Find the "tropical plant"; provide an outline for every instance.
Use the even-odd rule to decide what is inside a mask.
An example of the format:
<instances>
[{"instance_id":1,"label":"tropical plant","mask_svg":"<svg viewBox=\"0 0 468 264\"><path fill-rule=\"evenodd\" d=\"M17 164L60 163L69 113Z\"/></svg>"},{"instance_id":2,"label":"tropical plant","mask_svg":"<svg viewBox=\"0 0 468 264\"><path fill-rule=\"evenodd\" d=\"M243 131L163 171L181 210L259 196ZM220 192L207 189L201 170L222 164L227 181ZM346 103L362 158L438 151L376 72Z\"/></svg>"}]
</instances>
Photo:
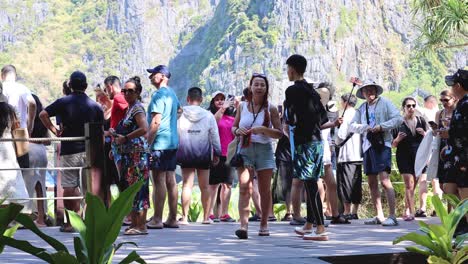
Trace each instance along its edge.
<instances>
[{"instance_id":1,"label":"tropical plant","mask_svg":"<svg viewBox=\"0 0 468 264\"><path fill-rule=\"evenodd\" d=\"M122 192L109 209L105 208L104 204L101 199L96 196L89 193L86 194L86 216L84 221L74 212L68 211L72 225L79 233L79 237L74 237L74 245L75 255L71 254L64 244L40 231L29 216L19 212L23 209L23 205L13 203L4 208L0 208L0 234L4 234L0 237L0 250L6 245L36 256L48 263L81 263L91 264L98 263L112 263L112 259L116 251L124 244L136 244L127 242L114 244L120 231L121 225L124 217L130 212L135 195L141 188L144 182L138 182ZM34 246L27 241L14 239L13 236L16 227L7 229L9 224L16 221L37 235L53 248L57 252L51 253L47 249ZM146 263L134 250L119 263L130 263L134 261L141 263Z\"/></svg>"},{"instance_id":2,"label":"tropical plant","mask_svg":"<svg viewBox=\"0 0 468 264\"><path fill-rule=\"evenodd\" d=\"M465 0L414 0L413 5L413 13L417 18L417 20L422 19L422 23L420 22L416 25L420 31L420 35L417 40L420 50L426 53L429 52L433 52L439 48L462 48L468 46L468 2Z\"/></svg>"},{"instance_id":3,"label":"tropical plant","mask_svg":"<svg viewBox=\"0 0 468 264\"><path fill-rule=\"evenodd\" d=\"M397 244L403 241L411 241L424 248L413 246L405 247L408 251L422 254L428 257L428 263L438 263L443 264L447 263L460 264L468 262L468 246L463 246L468 234L458 235L452 243L456 227L459 222L468 212L468 198L461 202L456 196L444 195L448 202L457 207L449 214L438 196L434 194L432 201L437 214L441 221L441 225L433 224L427 224L423 221L419 221L420 228L419 229L423 234L416 232L409 233L395 239L392 244Z\"/></svg>"},{"instance_id":4,"label":"tropical plant","mask_svg":"<svg viewBox=\"0 0 468 264\"><path fill-rule=\"evenodd\" d=\"M192 202L189 207L188 216L188 221L191 222L197 222L198 218L202 211L202 206L199 201L195 201L197 202Z\"/></svg>"}]
</instances>

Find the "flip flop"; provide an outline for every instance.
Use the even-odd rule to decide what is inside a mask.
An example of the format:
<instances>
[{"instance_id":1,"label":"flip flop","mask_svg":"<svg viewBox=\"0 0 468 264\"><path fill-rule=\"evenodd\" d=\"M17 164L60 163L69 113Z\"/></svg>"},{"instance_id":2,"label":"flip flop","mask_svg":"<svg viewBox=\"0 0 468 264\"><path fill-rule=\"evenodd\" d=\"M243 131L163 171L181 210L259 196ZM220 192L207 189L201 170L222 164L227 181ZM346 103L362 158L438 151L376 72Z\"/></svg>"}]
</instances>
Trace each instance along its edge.
<instances>
[{"instance_id":1,"label":"flip flop","mask_svg":"<svg viewBox=\"0 0 468 264\"><path fill-rule=\"evenodd\" d=\"M42 228L47 227L47 224L40 224L36 221L38 220L35 220L34 223L38 228Z\"/></svg>"},{"instance_id":2,"label":"flip flop","mask_svg":"<svg viewBox=\"0 0 468 264\"><path fill-rule=\"evenodd\" d=\"M130 229L124 232L124 235L146 235L149 233L145 230L141 230L133 228Z\"/></svg>"},{"instance_id":3,"label":"flip flop","mask_svg":"<svg viewBox=\"0 0 468 264\"><path fill-rule=\"evenodd\" d=\"M179 228L179 225L175 224L176 225L170 225L166 223L163 223L163 227L166 228Z\"/></svg>"},{"instance_id":4,"label":"flip flop","mask_svg":"<svg viewBox=\"0 0 468 264\"><path fill-rule=\"evenodd\" d=\"M147 222L149 223L146 223L147 228L150 229L163 229L163 225L151 224L151 222Z\"/></svg>"},{"instance_id":5,"label":"flip flop","mask_svg":"<svg viewBox=\"0 0 468 264\"><path fill-rule=\"evenodd\" d=\"M247 230L241 229L239 229L235 231L236 236L240 239L248 239L248 234Z\"/></svg>"},{"instance_id":6,"label":"flip flop","mask_svg":"<svg viewBox=\"0 0 468 264\"><path fill-rule=\"evenodd\" d=\"M260 229L258 235L261 236L270 236L270 233L268 229Z\"/></svg>"}]
</instances>

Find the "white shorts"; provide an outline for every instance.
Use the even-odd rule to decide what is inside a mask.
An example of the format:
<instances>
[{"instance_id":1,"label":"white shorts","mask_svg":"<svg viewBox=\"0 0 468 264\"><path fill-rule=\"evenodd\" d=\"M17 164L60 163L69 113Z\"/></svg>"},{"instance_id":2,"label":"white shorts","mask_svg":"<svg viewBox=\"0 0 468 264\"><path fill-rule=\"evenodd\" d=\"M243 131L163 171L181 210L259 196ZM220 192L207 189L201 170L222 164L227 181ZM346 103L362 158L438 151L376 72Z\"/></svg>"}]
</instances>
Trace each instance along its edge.
<instances>
[{"instance_id":1,"label":"white shorts","mask_svg":"<svg viewBox=\"0 0 468 264\"><path fill-rule=\"evenodd\" d=\"M332 164L331 157L331 152L329 142L328 140L330 132L330 128L329 128L321 131L322 137L323 147L324 151L323 156L323 164L326 165L330 165Z\"/></svg>"}]
</instances>

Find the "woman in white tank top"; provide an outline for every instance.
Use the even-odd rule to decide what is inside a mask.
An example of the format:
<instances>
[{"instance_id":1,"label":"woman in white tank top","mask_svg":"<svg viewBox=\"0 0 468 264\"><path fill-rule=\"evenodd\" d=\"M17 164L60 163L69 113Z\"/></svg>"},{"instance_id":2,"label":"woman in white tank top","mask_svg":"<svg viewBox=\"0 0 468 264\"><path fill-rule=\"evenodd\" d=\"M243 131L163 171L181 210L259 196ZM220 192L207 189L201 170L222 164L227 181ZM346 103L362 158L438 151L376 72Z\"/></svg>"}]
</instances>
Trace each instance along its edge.
<instances>
[{"instance_id":1,"label":"woman in white tank top","mask_svg":"<svg viewBox=\"0 0 468 264\"><path fill-rule=\"evenodd\" d=\"M232 128L233 134L240 137L240 143L238 148L243 160L243 166L238 168L239 184L240 188L239 199L239 211L241 227L235 232L239 239L248 239L248 218L250 210L249 204L252 188L253 175L256 171L258 181L261 204L261 220L259 234L261 236L269 236L268 223L268 218L269 210L272 205L271 196L271 178L276 167L272 145L272 139L278 139L283 135L278 111L276 107L272 106L268 103L268 97L269 87L267 77L263 74L253 74L250 80L249 91L249 95L246 102L240 105Z\"/></svg>"}]
</instances>

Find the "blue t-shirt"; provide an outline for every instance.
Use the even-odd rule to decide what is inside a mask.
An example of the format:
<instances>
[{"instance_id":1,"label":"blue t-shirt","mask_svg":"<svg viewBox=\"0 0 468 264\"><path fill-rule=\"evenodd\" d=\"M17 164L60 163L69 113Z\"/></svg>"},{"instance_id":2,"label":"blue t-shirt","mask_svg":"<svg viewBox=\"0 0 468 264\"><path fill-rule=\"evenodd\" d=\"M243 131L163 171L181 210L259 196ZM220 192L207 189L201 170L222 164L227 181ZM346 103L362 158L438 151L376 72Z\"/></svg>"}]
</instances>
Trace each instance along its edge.
<instances>
[{"instance_id":1,"label":"blue t-shirt","mask_svg":"<svg viewBox=\"0 0 468 264\"><path fill-rule=\"evenodd\" d=\"M177 149L179 143L177 127L177 112L180 107L180 104L178 98L170 87L161 87L159 90L153 93L148 108L147 114L148 124L151 124L152 120L152 113L158 113L162 115L162 119L153 144L150 146L151 150L166 150Z\"/></svg>"},{"instance_id":2,"label":"blue t-shirt","mask_svg":"<svg viewBox=\"0 0 468 264\"><path fill-rule=\"evenodd\" d=\"M73 93L69 95L58 99L46 108L45 109L49 116L60 116L63 129L61 137L81 137L85 136L85 124L93 122L103 122L104 118L102 109L97 103L92 100L84 93ZM85 151L85 141L74 141L70 142L61 142L61 151L60 155L67 155L79 153Z\"/></svg>"}]
</instances>

